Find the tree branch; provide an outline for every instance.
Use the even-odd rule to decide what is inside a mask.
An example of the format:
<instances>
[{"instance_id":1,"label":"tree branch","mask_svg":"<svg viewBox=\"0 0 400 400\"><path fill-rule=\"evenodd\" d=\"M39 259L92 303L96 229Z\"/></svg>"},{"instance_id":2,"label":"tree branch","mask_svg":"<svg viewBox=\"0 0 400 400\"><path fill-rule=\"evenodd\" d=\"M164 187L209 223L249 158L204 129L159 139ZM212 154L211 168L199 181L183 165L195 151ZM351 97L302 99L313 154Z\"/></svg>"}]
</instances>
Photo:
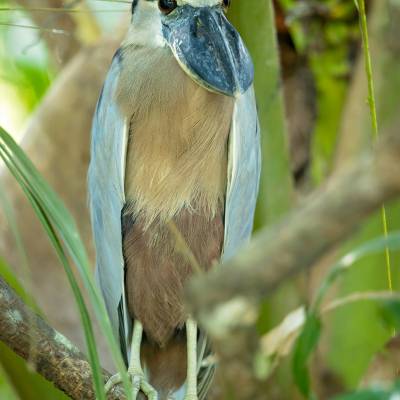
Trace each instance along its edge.
<instances>
[{"instance_id":1,"label":"tree branch","mask_svg":"<svg viewBox=\"0 0 400 400\"><path fill-rule=\"evenodd\" d=\"M253 374L254 357L258 348L258 336L255 328L260 302L290 276L310 267L324 254L354 231L364 219L382 205L400 194L400 176L397 169L400 164L400 136L398 132L398 120L373 151L360 157L351 165L344 168L319 191L304 201L302 205L279 223L263 230L237 256L205 275L195 278L189 283L187 291L187 302L192 313L205 328L213 340L223 366L222 370L228 381L228 386L232 384L237 398L257 398ZM261 392L259 398L264 398Z\"/></svg>"},{"instance_id":2,"label":"tree branch","mask_svg":"<svg viewBox=\"0 0 400 400\"><path fill-rule=\"evenodd\" d=\"M92 385L90 366L85 356L66 338L47 324L42 318L29 309L10 287L6 283L0 276L0 339L15 352L24 359L33 362L36 371L73 399L79 400L84 399L96 399ZM109 392L108 399L125 399L121 386L116 386ZM111 375L104 369L103 374L105 383Z\"/></svg>"},{"instance_id":3,"label":"tree branch","mask_svg":"<svg viewBox=\"0 0 400 400\"><path fill-rule=\"evenodd\" d=\"M207 314L207 319L222 306L227 305L241 298L247 298L257 303L289 276L311 266L322 255L340 241L347 237L361 222L384 202L388 201L400 194L400 177L398 170L400 159L400 136L396 128L379 143L374 152L362 156L348 168L344 169L333 178L319 191L304 201L302 205L279 223L263 230L238 255L210 273L193 279L187 292L188 302L195 314L201 318Z\"/></svg>"}]
</instances>

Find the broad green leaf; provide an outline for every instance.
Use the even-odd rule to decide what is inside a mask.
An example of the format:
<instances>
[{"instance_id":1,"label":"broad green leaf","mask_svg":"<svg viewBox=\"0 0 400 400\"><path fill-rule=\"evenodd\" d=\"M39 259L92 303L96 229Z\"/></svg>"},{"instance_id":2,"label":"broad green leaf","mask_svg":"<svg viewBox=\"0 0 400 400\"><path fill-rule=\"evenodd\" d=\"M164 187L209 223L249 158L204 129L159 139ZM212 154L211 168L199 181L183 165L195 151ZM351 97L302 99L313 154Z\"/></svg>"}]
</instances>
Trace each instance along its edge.
<instances>
[{"instance_id":1,"label":"broad green leaf","mask_svg":"<svg viewBox=\"0 0 400 400\"><path fill-rule=\"evenodd\" d=\"M390 400L391 395L381 390L376 389L376 390L363 391L336 397L332 400Z\"/></svg>"},{"instance_id":2,"label":"broad green leaf","mask_svg":"<svg viewBox=\"0 0 400 400\"><path fill-rule=\"evenodd\" d=\"M319 318L316 314L308 314L305 324L295 346L293 358L293 371L295 382L303 395L310 397L311 393L310 380L308 368L308 361L311 354L318 342L321 332L321 322Z\"/></svg>"},{"instance_id":3,"label":"broad green leaf","mask_svg":"<svg viewBox=\"0 0 400 400\"><path fill-rule=\"evenodd\" d=\"M330 400L397 400L400 396L400 386L398 382L392 389L374 388L362 390L350 394L340 395L335 397Z\"/></svg>"},{"instance_id":4,"label":"broad green leaf","mask_svg":"<svg viewBox=\"0 0 400 400\"><path fill-rule=\"evenodd\" d=\"M327 343L327 362L329 367L338 374L348 388L355 388L368 366L372 356L385 344L392 334L392 329L386 326L382 322L379 305L373 302L364 302L350 305L333 312L327 325L326 339ZM364 257L355 257L350 268L346 268L346 272L338 282L335 292L337 297L347 296L355 292L388 290L384 249L384 241L377 248L365 253ZM380 212L367 221L359 232L353 239L346 243L344 254L349 253L358 248L378 236L382 237L382 228ZM387 209L391 229L400 229L400 208L397 204ZM400 261L400 254L398 244L389 244L393 266L398 266ZM393 281L395 285L394 289L399 290L400 268L393 268ZM393 233L398 234L398 230ZM347 259L351 261L351 257Z\"/></svg>"}]
</instances>

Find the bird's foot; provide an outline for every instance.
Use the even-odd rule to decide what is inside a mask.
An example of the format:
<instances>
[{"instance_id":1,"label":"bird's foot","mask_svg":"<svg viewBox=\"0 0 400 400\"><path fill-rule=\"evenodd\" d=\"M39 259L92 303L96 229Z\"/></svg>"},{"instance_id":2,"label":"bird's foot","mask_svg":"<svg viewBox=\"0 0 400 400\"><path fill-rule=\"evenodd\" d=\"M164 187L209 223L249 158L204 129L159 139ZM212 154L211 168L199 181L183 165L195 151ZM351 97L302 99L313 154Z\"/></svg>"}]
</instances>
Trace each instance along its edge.
<instances>
[{"instance_id":1,"label":"bird's foot","mask_svg":"<svg viewBox=\"0 0 400 400\"><path fill-rule=\"evenodd\" d=\"M104 389L106 394L115 386L122 382L122 379L120 374L118 373L116 374L111 376L106 383Z\"/></svg>"},{"instance_id":2,"label":"bird's foot","mask_svg":"<svg viewBox=\"0 0 400 400\"><path fill-rule=\"evenodd\" d=\"M139 373L132 371L132 372L128 370L128 372L131 378L133 386L133 397L132 395L133 400L136 400L139 391L141 391L147 396L148 400L158 400L158 395L156 390L147 382L143 372L139 372Z\"/></svg>"},{"instance_id":3,"label":"bird's foot","mask_svg":"<svg viewBox=\"0 0 400 400\"><path fill-rule=\"evenodd\" d=\"M134 371L128 370L128 374L131 380L133 388L132 399L136 400L138 395L139 391L143 392L149 400L158 400L158 395L156 390L147 382L145 377L142 371ZM105 392L108 393L112 387L122 382L122 378L119 373L112 376L107 382L105 386Z\"/></svg>"}]
</instances>

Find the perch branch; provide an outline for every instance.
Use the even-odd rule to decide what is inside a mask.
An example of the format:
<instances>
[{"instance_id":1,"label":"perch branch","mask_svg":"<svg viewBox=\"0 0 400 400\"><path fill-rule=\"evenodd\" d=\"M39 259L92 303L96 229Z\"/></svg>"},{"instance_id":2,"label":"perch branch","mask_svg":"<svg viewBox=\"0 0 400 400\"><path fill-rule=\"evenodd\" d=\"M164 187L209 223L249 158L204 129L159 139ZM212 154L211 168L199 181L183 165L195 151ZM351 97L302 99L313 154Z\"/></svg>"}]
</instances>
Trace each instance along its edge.
<instances>
[{"instance_id":1,"label":"perch branch","mask_svg":"<svg viewBox=\"0 0 400 400\"><path fill-rule=\"evenodd\" d=\"M260 386L254 381L253 369L259 342L255 327L260 303L290 276L310 267L324 254L354 231L366 217L379 208L383 202L387 202L400 194L400 176L398 170L400 163L400 136L398 132L398 120L384 136L375 149L355 160L353 164L346 166L321 189L307 199L295 210L277 224L266 228L256 235L249 245L232 258L207 274L192 279L187 288L187 303L191 312L207 331L212 339L222 365L222 370L227 380L228 390L235 393L237 398L263 398L263 394L255 389Z\"/></svg>"},{"instance_id":2,"label":"perch branch","mask_svg":"<svg viewBox=\"0 0 400 400\"><path fill-rule=\"evenodd\" d=\"M257 234L248 246L235 257L206 275L194 278L187 292L188 302L194 312L203 322L224 306L229 307L240 304L239 300L248 299L256 304L289 276L309 267L331 248L344 239L369 215L383 203L389 201L400 194L400 177L398 170L400 163L400 136L395 124L393 130L385 136L373 152L365 154L348 167L344 168L320 190L305 200L301 206L277 224L263 230ZM238 315L226 315L225 321L236 319ZM250 317L245 314L241 320Z\"/></svg>"},{"instance_id":3,"label":"perch branch","mask_svg":"<svg viewBox=\"0 0 400 400\"><path fill-rule=\"evenodd\" d=\"M34 363L36 371L73 399L96 399L92 385L90 366L85 356L66 338L47 324L42 318L29 309L10 287L6 283L0 276L0 339L16 353L24 359ZM116 385L109 393L108 400L125 399L122 388ZM103 376L105 382L110 378L111 374L103 369Z\"/></svg>"}]
</instances>

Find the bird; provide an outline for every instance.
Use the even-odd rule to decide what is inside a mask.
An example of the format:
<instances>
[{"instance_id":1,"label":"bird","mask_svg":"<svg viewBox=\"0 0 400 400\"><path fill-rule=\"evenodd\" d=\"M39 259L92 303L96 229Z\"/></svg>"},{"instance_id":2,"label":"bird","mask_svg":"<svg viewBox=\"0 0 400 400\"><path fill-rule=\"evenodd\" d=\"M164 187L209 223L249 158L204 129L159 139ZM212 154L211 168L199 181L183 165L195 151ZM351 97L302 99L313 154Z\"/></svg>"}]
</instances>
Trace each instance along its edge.
<instances>
[{"instance_id":1,"label":"bird","mask_svg":"<svg viewBox=\"0 0 400 400\"><path fill-rule=\"evenodd\" d=\"M89 203L96 254L96 277L115 336L119 343L133 386L133 398L192 400L205 399L216 367L207 335L187 311L184 302L184 287L190 277L197 273L205 273L221 262L233 257L251 236L261 169L260 134L254 90L254 67L250 54L238 32L226 18L230 0L133 0L131 20L127 34L114 56L99 97L93 120L90 163L88 173ZM122 379L117 373L106 384L106 392Z\"/></svg>"}]
</instances>

